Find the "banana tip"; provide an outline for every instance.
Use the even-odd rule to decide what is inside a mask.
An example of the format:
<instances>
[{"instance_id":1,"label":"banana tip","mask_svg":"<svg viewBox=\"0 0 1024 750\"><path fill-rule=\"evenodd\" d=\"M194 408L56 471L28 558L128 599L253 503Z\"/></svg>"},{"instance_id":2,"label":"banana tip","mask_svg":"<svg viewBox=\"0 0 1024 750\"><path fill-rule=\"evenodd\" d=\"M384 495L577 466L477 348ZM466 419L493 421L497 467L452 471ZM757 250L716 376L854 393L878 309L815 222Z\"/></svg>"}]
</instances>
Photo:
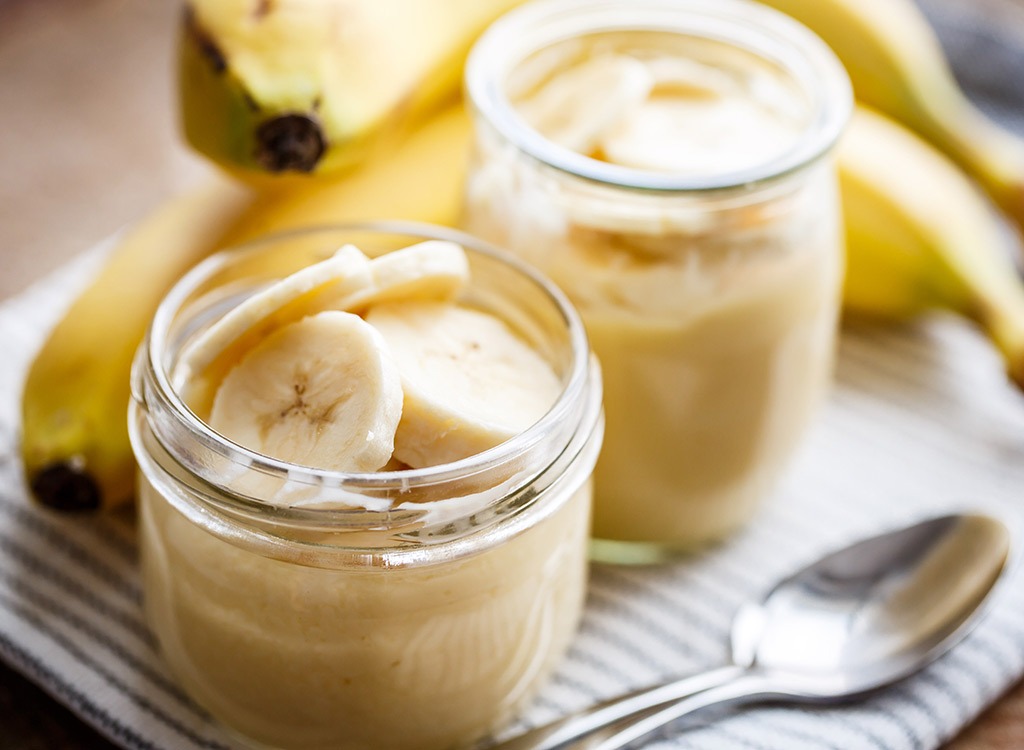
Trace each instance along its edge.
<instances>
[{"instance_id":1,"label":"banana tip","mask_svg":"<svg viewBox=\"0 0 1024 750\"><path fill-rule=\"evenodd\" d=\"M50 508L62 511L89 511L98 509L101 504L101 493L95 480L80 468L66 462L61 462L46 466L33 476L30 484L33 494L40 503Z\"/></svg>"},{"instance_id":2,"label":"banana tip","mask_svg":"<svg viewBox=\"0 0 1024 750\"><path fill-rule=\"evenodd\" d=\"M1024 392L1024 359L1020 359L1014 366L1010 368L1009 376L1012 381L1023 394Z\"/></svg>"},{"instance_id":3,"label":"banana tip","mask_svg":"<svg viewBox=\"0 0 1024 750\"><path fill-rule=\"evenodd\" d=\"M309 173L317 166L326 149L326 143L322 129L318 121L309 115L292 113L271 118L260 125L256 133L257 146L255 156L257 163L264 169L273 173L292 171Z\"/></svg>"}]
</instances>

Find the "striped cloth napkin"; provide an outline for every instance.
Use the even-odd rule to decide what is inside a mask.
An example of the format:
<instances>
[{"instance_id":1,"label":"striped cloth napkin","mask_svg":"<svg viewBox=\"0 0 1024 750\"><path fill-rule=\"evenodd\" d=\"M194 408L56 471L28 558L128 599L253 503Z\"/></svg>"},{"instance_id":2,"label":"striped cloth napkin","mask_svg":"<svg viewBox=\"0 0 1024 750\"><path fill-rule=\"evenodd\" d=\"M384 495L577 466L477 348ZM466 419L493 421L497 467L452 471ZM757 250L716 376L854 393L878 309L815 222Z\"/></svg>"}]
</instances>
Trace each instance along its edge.
<instances>
[{"instance_id":1,"label":"striped cloth napkin","mask_svg":"<svg viewBox=\"0 0 1024 750\"><path fill-rule=\"evenodd\" d=\"M1024 538L1024 396L1007 385L999 361L985 342L960 322L945 318L912 328L848 328L841 339L837 387L785 482L744 532L700 557L659 567L627 568L594 565L583 627L562 668L511 733L628 690L725 663L730 620L742 601L763 593L775 580L830 549L868 533L948 510L979 509L998 513ZM102 256L94 252L0 307L0 457L0 654L109 737L128 748L215 749L236 747L177 688L166 672L142 617L134 522L128 513L98 518L60 516L29 505L15 452L18 393L26 366L43 333ZM987 618L967 640L921 674L866 701L839 709L759 708L647 744L653 748L932 748L948 738L1024 674L1024 575L1015 569Z\"/></svg>"},{"instance_id":2,"label":"striped cloth napkin","mask_svg":"<svg viewBox=\"0 0 1024 750\"><path fill-rule=\"evenodd\" d=\"M522 719L507 730L513 733L618 693L725 663L730 620L740 603L765 591L775 580L826 551L865 534L949 510L972 509L999 513L1024 538L1024 397L1007 384L996 356L974 332L951 318L911 327L849 327L842 336L836 388L784 483L744 532L700 557L654 568L594 567L583 627L561 669ZM62 517L29 505L17 460L18 398L25 369L48 327L103 258L98 249L0 307L0 585L0 655L113 740L128 749L219 750L237 747L173 684L142 618L134 519L128 512L100 518ZM871 750L937 747L1024 674L1024 580L1015 567L988 616L969 638L920 674L869 699L838 709L759 707L678 733L657 735L643 746L651 748L799 749L838 747ZM1023 50L992 43L991 30L979 30L943 0L928 3L953 54L970 62L980 85L1017 85ZM1024 125L1024 102L1008 110L1002 91L987 91L992 109Z\"/></svg>"}]
</instances>

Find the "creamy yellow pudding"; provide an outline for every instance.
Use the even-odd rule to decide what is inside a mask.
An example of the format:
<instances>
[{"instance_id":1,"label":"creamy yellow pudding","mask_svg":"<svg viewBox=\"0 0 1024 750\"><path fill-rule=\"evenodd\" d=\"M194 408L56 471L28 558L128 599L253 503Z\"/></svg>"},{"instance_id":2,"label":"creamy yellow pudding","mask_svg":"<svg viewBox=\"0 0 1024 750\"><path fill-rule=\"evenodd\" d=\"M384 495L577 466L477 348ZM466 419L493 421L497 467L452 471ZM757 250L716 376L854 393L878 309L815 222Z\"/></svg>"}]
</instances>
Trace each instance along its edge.
<instances>
[{"instance_id":1,"label":"creamy yellow pudding","mask_svg":"<svg viewBox=\"0 0 1024 750\"><path fill-rule=\"evenodd\" d=\"M295 242L284 237L255 252L294 263L294 272L279 278L239 277L238 268L259 267L250 253L229 254L189 275L164 302L135 370L132 440L140 465L139 504L146 614L168 665L187 693L249 746L334 750L377 748L437 750L468 745L507 721L537 690L569 645L583 608L592 471L601 438L600 385L579 320L543 282L498 256L445 243L396 249L401 233L355 229L307 233L325 248L339 238L359 240L371 255L316 249L293 254Z\"/></svg>"},{"instance_id":2,"label":"creamy yellow pudding","mask_svg":"<svg viewBox=\"0 0 1024 750\"><path fill-rule=\"evenodd\" d=\"M158 490L144 480L140 488L146 614L173 674L194 699L234 732L262 746L332 750L382 748L430 750L463 746L505 722L531 697L562 655L575 632L585 590L585 555L590 496L589 483L577 488L556 512L528 530L479 553L431 565L392 569L382 563L319 568L313 552L308 561L278 560L210 533L176 510Z\"/></svg>"},{"instance_id":3,"label":"creamy yellow pudding","mask_svg":"<svg viewBox=\"0 0 1024 750\"><path fill-rule=\"evenodd\" d=\"M670 548L687 548L721 537L748 519L785 467L830 379L842 269L841 234L833 164L827 155L850 105L842 70L822 44L798 27L748 3L644 2L629 5L559 1L530 6L498 23L476 46L466 75L476 120L475 155L465 194L465 226L474 233L508 248L546 272L579 307L604 373L607 433L595 476L594 535L625 544L596 545L599 557L654 560ZM772 55L758 47L759 33L770 38Z\"/></svg>"}]
</instances>

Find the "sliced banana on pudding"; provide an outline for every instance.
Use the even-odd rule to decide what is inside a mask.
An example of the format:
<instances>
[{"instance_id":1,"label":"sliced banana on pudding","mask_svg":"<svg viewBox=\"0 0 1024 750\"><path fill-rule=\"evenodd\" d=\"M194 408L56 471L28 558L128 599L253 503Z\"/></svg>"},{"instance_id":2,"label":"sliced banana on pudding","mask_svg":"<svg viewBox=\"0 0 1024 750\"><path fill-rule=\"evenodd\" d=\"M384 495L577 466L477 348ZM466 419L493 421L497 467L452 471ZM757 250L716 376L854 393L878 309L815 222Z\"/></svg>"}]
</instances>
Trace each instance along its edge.
<instances>
[{"instance_id":1,"label":"sliced banana on pudding","mask_svg":"<svg viewBox=\"0 0 1024 750\"><path fill-rule=\"evenodd\" d=\"M763 108L738 96L717 98L676 96L672 97L655 97L632 109L606 131L600 141L601 151L610 162L631 168L680 174L709 174L741 169L752 164L758 164L784 152L796 141L801 131L798 123L764 117ZM763 120L755 132L746 123ZM724 143L733 144L728 150L723 150Z\"/></svg>"},{"instance_id":2,"label":"sliced banana on pudding","mask_svg":"<svg viewBox=\"0 0 1024 750\"><path fill-rule=\"evenodd\" d=\"M302 269L251 295L203 332L184 349L176 369L176 380L189 386L182 389L186 402L201 415L207 411L214 391L228 371L250 349L277 327L300 319L311 312L323 309L319 301L327 294L332 299L368 289L372 284L370 261L358 248L347 244L331 257Z\"/></svg>"},{"instance_id":3,"label":"sliced banana on pudding","mask_svg":"<svg viewBox=\"0 0 1024 750\"><path fill-rule=\"evenodd\" d=\"M280 327L249 351L224 379L216 393L209 421L211 427L237 444L267 456L312 468L360 472L375 471L389 463L402 410L403 392L399 372L380 333L356 314L338 311L325 311Z\"/></svg>"},{"instance_id":4,"label":"sliced banana on pudding","mask_svg":"<svg viewBox=\"0 0 1024 750\"><path fill-rule=\"evenodd\" d=\"M533 95L517 104L517 111L527 123L551 141L578 153L589 154L594 150L604 133L617 122L621 116L646 100L654 84L654 77L643 63L630 56L609 54L593 58L574 67L552 79Z\"/></svg>"},{"instance_id":5,"label":"sliced banana on pudding","mask_svg":"<svg viewBox=\"0 0 1024 750\"><path fill-rule=\"evenodd\" d=\"M371 472L406 466L420 468L455 461L492 448L531 426L553 405L561 385L547 362L497 318L451 302L469 278L469 261L461 245L443 241L427 241L370 260L353 246L347 246L332 258L299 271L250 297L199 336L183 355L179 374L189 404L226 438L266 456L309 467L342 471Z\"/></svg>"},{"instance_id":6,"label":"sliced banana on pudding","mask_svg":"<svg viewBox=\"0 0 1024 750\"><path fill-rule=\"evenodd\" d=\"M469 279L469 263L465 250L459 245L450 241L430 240L382 255L370 261L371 286L347 295L339 295L335 300L324 300L329 306L332 302L337 308L353 311L384 302L407 299L444 300L453 298Z\"/></svg>"},{"instance_id":7,"label":"sliced banana on pudding","mask_svg":"<svg viewBox=\"0 0 1024 750\"><path fill-rule=\"evenodd\" d=\"M366 314L366 321L384 336L400 373L404 395L403 415L395 436L394 457L416 469L451 462L485 451L524 431L543 416L556 401L562 386L549 364L536 351L492 315L444 302L408 301L376 305Z\"/></svg>"},{"instance_id":8,"label":"sliced banana on pudding","mask_svg":"<svg viewBox=\"0 0 1024 750\"><path fill-rule=\"evenodd\" d=\"M448 241L427 241L385 254L371 260L355 246L347 245L330 258L298 271L249 297L199 336L182 354L176 377L190 385L182 389L191 408L202 416L208 413L216 389L227 373L249 350L276 328L326 310L350 311L364 309L371 304L397 299L450 299L470 277L468 260L463 247Z\"/></svg>"}]
</instances>

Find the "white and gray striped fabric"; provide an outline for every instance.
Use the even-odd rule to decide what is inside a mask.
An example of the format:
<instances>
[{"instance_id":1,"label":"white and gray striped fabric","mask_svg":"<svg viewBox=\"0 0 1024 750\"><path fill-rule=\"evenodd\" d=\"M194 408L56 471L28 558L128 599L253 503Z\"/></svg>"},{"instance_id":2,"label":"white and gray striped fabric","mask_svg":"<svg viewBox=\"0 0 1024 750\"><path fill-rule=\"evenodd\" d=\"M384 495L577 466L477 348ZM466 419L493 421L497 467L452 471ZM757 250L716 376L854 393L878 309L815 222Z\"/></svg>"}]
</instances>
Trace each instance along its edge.
<instances>
[{"instance_id":1,"label":"white and gray striped fabric","mask_svg":"<svg viewBox=\"0 0 1024 750\"><path fill-rule=\"evenodd\" d=\"M633 688L724 663L730 619L741 602L764 591L774 580L824 551L869 532L952 509L988 509L1009 520L1019 535L1024 519L1024 396L1008 386L996 356L974 332L951 318L912 328L851 328L843 333L835 392L785 482L745 532L700 557L651 569L595 566L583 628L562 668L512 732ZM128 748L214 749L235 747L176 687L165 671L143 619L133 519L128 514L94 519L55 515L29 505L16 457L17 405L23 373L46 329L101 256L95 252L0 307L0 557L0 654L109 737ZM647 742L652 748L933 748L949 737L1024 674L1024 581L1015 569L991 611L972 636L923 673L871 699L839 709L759 708Z\"/></svg>"},{"instance_id":2,"label":"white and gray striped fabric","mask_svg":"<svg viewBox=\"0 0 1024 750\"><path fill-rule=\"evenodd\" d=\"M629 689L722 664L727 656L727 631L739 603L766 590L774 580L824 551L870 532L952 509L979 509L997 513L1013 525L1019 545L1024 541L1024 397L1005 382L1000 363L985 342L957 320L941 319L910 328L847 328L842 338L836 389L785 482L745 532L698 558L656 568L595 567L582 630L562 668L512 732ZM133 517L126 514L94 519L53 515L29 505L16 456L18 398L26 366L46 330L101 259L97 251L0 307L0 655L117 743L142 750L219 750L235 747L172 683L143 622ZM881 750L937 747L1024 674L1024 579L1015 568L986 619L968 639L922 673L870 699L838 709L758 708L647 741L644 747L755 750L830 748ZM1024 27L995 28L954 0L928 0L922 3L938 26L960 76L987 109L1024 133L1024 94L1016 74L1024 57Z\"/></svg>"}]
</instances>

